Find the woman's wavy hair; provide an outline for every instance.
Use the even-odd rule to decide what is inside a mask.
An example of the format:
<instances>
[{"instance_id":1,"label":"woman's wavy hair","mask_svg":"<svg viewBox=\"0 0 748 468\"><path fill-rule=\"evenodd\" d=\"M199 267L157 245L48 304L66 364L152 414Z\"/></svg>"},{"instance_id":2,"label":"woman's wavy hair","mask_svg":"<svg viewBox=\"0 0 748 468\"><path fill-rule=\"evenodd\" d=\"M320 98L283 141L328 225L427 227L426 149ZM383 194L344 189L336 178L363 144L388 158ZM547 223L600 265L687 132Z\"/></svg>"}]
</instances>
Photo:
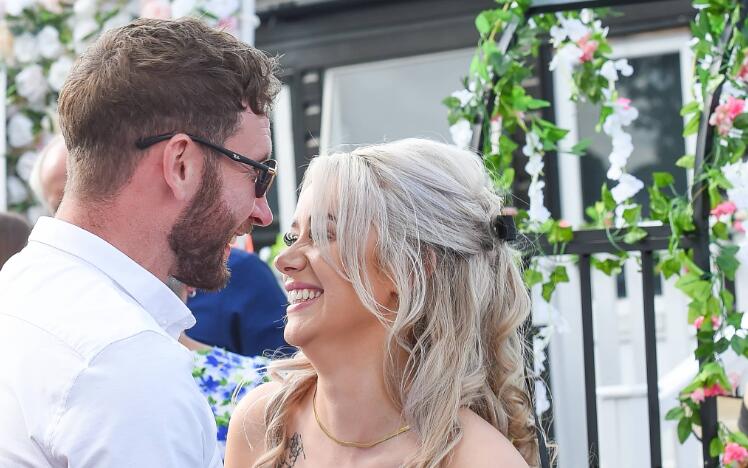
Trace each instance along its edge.
<instances>
[{"instance_id":1,"label":"woman's wavy hair","mask_svg":"<svg viewBox=\"0 0 748 468\"><path fill-rule=\"evenodd\" d=\"M457 410L468 407L510 439L530 466L538 466L536 430L525 380L525 345L520 328L530 314L530 300L522 280L519 255L509 245L491 234L490 220L501 211L502 197L496 193L480 159L474 154L449 145L421 139L408 139L314 158L306 172L301 191L313 186L326 188L314 191L315 201L311 217L312 240L327 252L328 214L335 215L341 273L352 283L363 304L387 326L389 358L382 364L389 394L421 441L418 449L402 466L412 468L445 466L463 434ZM256 462L255 467L274 467L280 464L287 445L287 420L290 410L316 382L316 371L302 351L292 358L275 361L270 367L270 376L282 386L268 401L265 411L267 452ZM376 254L378 265L395 283L399 301L395 314L382 313L383 307L374 301L366 271L364 241L371 231L377 235ZM405 354L406 360L394 358Z\"/></svg>"}]
</instances>

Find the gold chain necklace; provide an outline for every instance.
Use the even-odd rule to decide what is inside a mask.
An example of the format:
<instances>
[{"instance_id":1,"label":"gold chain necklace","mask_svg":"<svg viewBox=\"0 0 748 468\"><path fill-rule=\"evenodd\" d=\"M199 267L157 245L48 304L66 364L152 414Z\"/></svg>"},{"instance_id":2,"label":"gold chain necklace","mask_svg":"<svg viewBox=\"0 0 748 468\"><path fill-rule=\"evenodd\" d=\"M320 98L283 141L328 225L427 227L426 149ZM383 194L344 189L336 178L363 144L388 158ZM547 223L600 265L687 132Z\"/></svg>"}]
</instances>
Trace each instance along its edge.
<instances>
[{"instance_id":1,"label":"gold chain necklace","mask_svg":"<svg viewBox=\"0 0 748 468\"><path fill-rule=\"evenodd\" d=\"M365 443L351 442L340 440L333 436L325 427L320 420L316 408L316 398L317 388L315 387L313 398L313 410L316 421L319 427L326 436L338 444L346 447L365 448L370 448L382 443L410 430L409 425L404 426L393 433L379 440L369 443Z\"/></svg>"}]
</instances>

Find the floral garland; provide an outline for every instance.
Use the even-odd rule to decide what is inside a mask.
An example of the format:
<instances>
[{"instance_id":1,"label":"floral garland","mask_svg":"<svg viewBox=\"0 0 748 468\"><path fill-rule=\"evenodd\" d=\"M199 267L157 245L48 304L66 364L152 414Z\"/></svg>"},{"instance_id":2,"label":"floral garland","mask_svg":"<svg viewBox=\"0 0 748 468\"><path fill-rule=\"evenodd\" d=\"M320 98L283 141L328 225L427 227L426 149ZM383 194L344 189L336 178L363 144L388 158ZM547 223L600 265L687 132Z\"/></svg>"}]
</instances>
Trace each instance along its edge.
<instances>
[{"instance_id":1,"label":"floral garland","mask_svg":"<svg viewBox=\"0 0 748 468\"><path fill-rule=\"evenodd\" d=\"M636 243L648 235L640 226L643 208L631 199L644 188L644 183L625 171L633 146L627 128L639 115L628 99L619 95L615 86L620 76L632 76L633 70L626 60L612 60L606 29L592 10L527 18L530 0L498 0L499 8L482 12L475 20L481 38L463 89L446 98L454 143L467 148L472 138L473 125L482 125L483 141L479 143L486 167L498 188L510 192L514 176L512 161L520 143L513 140L519 132L525 134L522 154L528 158L525 169L530 177L529 209L518 214L519 226L526 234L544 234L556 253L563 254L565 244L573 239L572 229L565 221L552 219L543 202L543 158L547 151L581 154L585 149L585 142L565 151L558 145L567 132L533 113L550 103L529 97L521 82L528 77L541 40L548 36L555 53L550 69L560 66L571 67L574 100L586 100L601 107L598 128L612 140L607 177L612 188L603 183L600 200L585 210L592 227L605 229L613 246ZM653 186L647 188L652 219L670 226L672 235L667 253L659 257L658 269L666 278L677 277L676 287L689 297L688 320L696 329L697 346L694 356L700 360L699 374L680 392L679 405L666 414L666 419L677 420L679 440L685 441L700 422L700 406L707 398L735 392L736 384L727 375L720 355L730 348L739 356L748 357L748 331L742 326L743 314L734 309L734 297L726 288L726 281L733 281L741 259L748 260L748 244L743 223L748 217L748 163L742 160L748 146L748 114L745 107L748 94L748 44L739 1L733 0L694 0L698 19L692 24L693 47L697 61L694 101L684 106L680 113L688 119L683 136L697 134L701 120L706 118L715 131L713 148L701 167L694 168L695 156L686 154L675 165L694 172L694 181L704 184L711 204L710 231L711 274L706 272L695 263L693 251L681 247L680 239L696 231L690 193L677 194L671 173L655 173ZM542 285L542 298L549 301L558 283L569 281L563 258L555 256L536 257L524 274L528 286ZM721 456L724 466L748 461L748 437L720 425L718 437L708 442L712 457ZM542 328L534 338L536 378L544 368L545 349L553 329L564 327L552 310L548 327ZM617 255L592 257L592 265L609 275L618 274L628 255L622 249ZM721 88L721 101L713 112L702 104L704 97ZM500 51L496 39L505 31L514 32L514 39L505 49ZM544 387L537 403L539 414L547 405L543 401ZM495 96L494 102L486 102L488 96Z\"/></svg>"},{"instance_id":2,"label":"floral garland","mask_svg":"<svg viewBox=\"0 0 748 468\"><path fill-rule=\"evenodd\" d=\"M146 0L140 3L120 0L7 0L0 5L0 59L7 72L7 110L6 114L7 144L6 164L8 205L11 210L23 212L33 221L45 212L44 208L36 203L29 190L28 183L32 168L39 152L56 132L56 111L58 94L76 57L103 31L124 25L138 16L160 18L197 16L212 25L226 29L237 35L240 0Z\"/></svg>"}]
</instances>

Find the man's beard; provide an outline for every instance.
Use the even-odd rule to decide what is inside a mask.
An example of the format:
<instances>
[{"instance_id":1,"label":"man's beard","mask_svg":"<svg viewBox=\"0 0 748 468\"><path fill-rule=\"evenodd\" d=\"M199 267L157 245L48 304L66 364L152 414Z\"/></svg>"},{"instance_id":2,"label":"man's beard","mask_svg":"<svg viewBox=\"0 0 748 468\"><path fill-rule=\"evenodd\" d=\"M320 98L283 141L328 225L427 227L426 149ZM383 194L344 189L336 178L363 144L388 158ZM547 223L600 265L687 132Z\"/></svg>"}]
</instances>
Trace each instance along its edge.
<instances>
[{"instance_id":1,"label":"man's beard","mask_svg":"<svg viewBox=\"0 0 748 468\"><path fill-rule=\"evenodd\" d=\"M191 203L180 216L169 234L169 244L176 257L175 278L188 285L196 288L213 291L225 287L228 282L230 275L224 256L226 247L233 237L236 224L228 207L221 197L221 180L216 167L207 163L202 179L202 186Z\"/></svg>"}]
</instances>

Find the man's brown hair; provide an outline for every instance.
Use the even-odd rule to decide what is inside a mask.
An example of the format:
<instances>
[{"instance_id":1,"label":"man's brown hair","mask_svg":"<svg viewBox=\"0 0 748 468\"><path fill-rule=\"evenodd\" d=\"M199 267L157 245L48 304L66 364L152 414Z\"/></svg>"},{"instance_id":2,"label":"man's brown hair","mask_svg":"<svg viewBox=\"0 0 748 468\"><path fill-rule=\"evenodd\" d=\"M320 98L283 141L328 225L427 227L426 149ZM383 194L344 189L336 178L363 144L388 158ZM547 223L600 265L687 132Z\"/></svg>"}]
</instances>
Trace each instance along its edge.
<instances>
[{"instance_id":1,"label":"man's brown hair","mask_svg":"<svg viewBox=\"0 0 748 468\"><path fill-rule=\"evenodd\" d=\"M71 71L60 93L59 102L60 126L70 155L68 160L69 178L66 190L87 201L105 201L114 196L131 177L142 153L134 147L137 139L169 132L182 132L200 135L220 145L237 130L241 112L248 106L256 114L268 114L280 84L276 77L277 61L229 34L212 28L197 20L184 18L179 20L139 19L126 26L108 31L82 54Z\"/></svg>"}]
</instances>

